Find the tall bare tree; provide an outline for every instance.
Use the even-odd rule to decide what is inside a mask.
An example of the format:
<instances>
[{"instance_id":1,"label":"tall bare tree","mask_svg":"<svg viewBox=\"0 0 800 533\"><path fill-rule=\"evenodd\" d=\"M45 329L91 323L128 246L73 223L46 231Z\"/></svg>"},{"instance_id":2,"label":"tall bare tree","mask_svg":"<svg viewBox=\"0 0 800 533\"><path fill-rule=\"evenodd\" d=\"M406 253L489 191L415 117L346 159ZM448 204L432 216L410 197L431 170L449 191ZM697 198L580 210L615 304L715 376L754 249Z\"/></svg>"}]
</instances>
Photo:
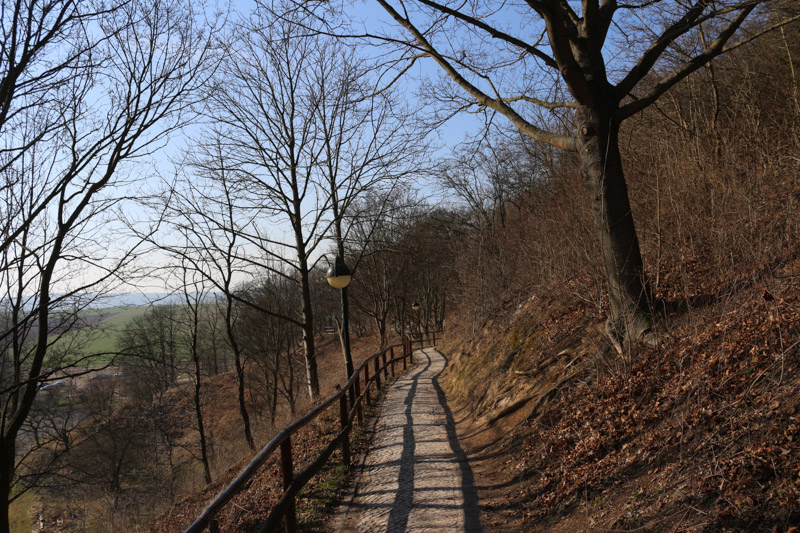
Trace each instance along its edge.
<instances>
[{"instance_id":1,"label":"tall bare tree","mask_svg":"<svg viewBox=\"0 0 800 533\"><path fill-rule=\"evenodd\" d=\"M338 256L344 256L345 237L341 221L359 194L395 181L416 168L415 157L420 153L399 99L369 90L371 70L339 41L306 30L303 23L260 4L247 22L241 24L231 48L231 60L220 70L220 81L209 99L209 116L217 123L206 138L213 140L231 178L237 183L233 191L237 205L253 224L238 227L242 241L261 254L262 267L299 285L299 311L292 319L302 329L309 396L316 400L319 391L314 340L314 314L310 275L319 245L329 236L335 240ZM220 162L205 167L220 175Z\"/></svg>"},{"instance_id":2,"label":"tall bare tree","mask_svg":"<svg viewBox=\"0 0 800 533\"><path fill-rule=\"evenodd\" d=\"M399 48L398 69L407 70L410 64L425 56L433 60L444 77L428 94L451 113L484 110L489 116L502 115L522 132L536 140L575 153L593 202L610 300L609 332L618 338L635 341L646 337L652 325L651 299L620 156L619 125L652 104L682 80L718 56L798 17L777 20L766 17L778 0L639 0L623 3L613 0L531 0L517 5L503 2L465 3L440 2L436 0L375 0L401 31L360 29L349 32ZM672 53L678 45L687 45L688 55ZM702 27L706 39L698 38Z\"/></svg>"},{"instance_id":3,"label":"tall bare tree","mask_svg":"<svg viewBox=\"0 0 800 533\"><path fill-rule=\"evenodd\" d=\"M200 446L200 455L204 471L204 479L206 484L210 484L212 480L210 471L209 448L202 407L202 397L201 393L202 377L201 367L202 351L200 343L201 330L204 326L202 319L202 309L209 304L208 290L204 283L202 275L189 267L184 260L180 267L180 276L182 280L182 294L186 307L187 320L185 321L184 334L185 340L193 365L193 402ZM249 444L252 444L252 436Z\"/></svg>"},{"instance_id":4,"label":"tall bare tree","mask_svg":"<svg viewBox=\"0 0 800 533\"><path fill-rule=\"evenodd\" d=\"M319 397L319 378L317 372L311 287L309 280L311 256L321 240L325 199L315 186L315 173L322 160L322 145L316 131L314 116L318 101L312 66L325 59L318 42L303 33L300 28L286 21L272 21L267 10L258 8L250 21L243 22L231 47L231 58L220 70L218 87L209 100L210 112L217 122L215 135L227 156L227 166L240 177L241 201L259 210L263 219L270 220L275 224L270 228L255 224L249 230L249 239L266 257L264 267L295 281L300 287L301 299L296 321L302 330L309 397L314 401Z\"/></svg>"},{"instance_id":5,"label":"tall bare tree","mask_svg":"<svg viewBox=\"0 0 800 533\"><path fill-rule=\"evenodd\" d=\"M378 332L381 350L388 344L392 318L398 323L405 323L405 316L408 311L402 306L393 310L393 302L397 297L411 304L415 296L404 294L409 278L407 268L417 255L417 250L404 248L401 242L405 233L416 218L421 202L415 195L409 195L400 189L379 194L368 194L361 198L346 220L349 235L348 247L357 259L357 281L353 293L354 301L359 310L373 321Z\"/></svg>"},{"instance_id":6,"label":"tall bare tree","mask_svg":"<svg viewBox=\"0 0 800 533\"><path fill-rule=\"evenodd\" d=\"M0 533L8 532L8 505L29 487L16 486L18 438L42 383L58 372L74 373L81 360L73 353L55 358L53 332L67 329L58 311L88 292L99 293L118 280L133 253L131 247L111 245L123 239L108 234L114 229L113 212L122 203L120 170L134 170L125 163L148 154L165 143L169 134L185 123L199 88L209 76L211 52L209 29L200 26L190 4L177 0L105 3L103 9L93 7L92 2L48 1L3 3L2 30L2 117L3 147L0 166L3 199L0 244L3 302L8 302L7 325L0 334L4 349L0 361Z\"/></svg>"},{"instance_id":7,"label":"tall bare tree","mask_svg":"<svg viewBox=\"0 0 800 533\"><path fill-rule=\"evenodd\" d=\"M237 397L245 438L250 448L255 449L245 395L245 371L242 344L237 335L239 312L236 304L240 299L236 291L237 279L247 275L249 262L243 247L246 242L241 233L255 222L237 203L236 187L219 144L207 143L194 147L201 152L189 158L187 163L196 173L169 184L169 201L164 213L170 222L169 229L152 241L181 264L181 270L190 269L221 294L214 307L222 321L227 347L233 356L237 382ZM287 315L279 318L298 323L293 317Z\"/></svg>"},{"instance_id":8,"label":"tall bare tree","mask_svg":"<svg viewBox=\"0 0 800 533\"><path fill-rule=\"evenodd\" d=\"M389 194L410 176L422 173L425 166L421 157L426 153L423 136L420 129L411 127L410 115L395 91L385 90L376 92L370 84L374 82L369 68L352 50L348 51L340 43L330 44L327 59L314 66L319 101L315 108L317 127L323 143L320 187L326 193L329 212L326 217L329 221L337 261L344 261L348 252L351 256L353 274L357 269L362 251L347 235L356 224L348 224L348 219L356 219L361 213L353 211L353 204L367 194L376 195L381 191ZM346 377L350 377L354 370L350 347L348 286L341 289L341 309L340 338L345 358ZM362 229L376 227L383 213L372 213L373 217L363 221ZM360 246L364 245L363 239L370 231L362 232ZM383 208L387 203L377 203Z\"/></svg>"}]
</instances>

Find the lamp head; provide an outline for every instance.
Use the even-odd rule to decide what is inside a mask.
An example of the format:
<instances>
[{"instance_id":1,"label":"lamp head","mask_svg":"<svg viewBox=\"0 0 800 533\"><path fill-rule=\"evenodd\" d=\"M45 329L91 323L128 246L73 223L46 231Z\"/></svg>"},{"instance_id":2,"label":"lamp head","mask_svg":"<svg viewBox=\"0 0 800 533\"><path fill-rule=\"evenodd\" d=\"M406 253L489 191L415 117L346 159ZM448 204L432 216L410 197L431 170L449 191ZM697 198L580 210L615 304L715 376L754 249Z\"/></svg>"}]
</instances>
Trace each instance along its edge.
<instances>
[{"instance_id":1,"label":"lamp head","mask_svg":"<svg viewBox=\"0 0 800 533\"><path fill-rule=\"evenodd\" d=\"M331 265L327 272L326 277L329 284L333 287L338 289L342 289L348 286L351 280L352 272L341 257L337 256L333 265Z\"/></svg>"}]
</instances>

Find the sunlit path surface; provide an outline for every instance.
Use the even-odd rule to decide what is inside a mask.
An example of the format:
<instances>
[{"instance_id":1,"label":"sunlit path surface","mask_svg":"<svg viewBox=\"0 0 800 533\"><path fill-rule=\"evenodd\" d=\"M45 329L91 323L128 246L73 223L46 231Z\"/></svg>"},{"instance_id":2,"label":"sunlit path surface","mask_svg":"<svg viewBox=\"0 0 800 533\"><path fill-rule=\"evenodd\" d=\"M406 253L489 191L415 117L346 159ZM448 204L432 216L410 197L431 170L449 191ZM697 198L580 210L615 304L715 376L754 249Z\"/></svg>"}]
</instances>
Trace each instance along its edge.
<instances>
[{"instance_id":1,"label":"sunlit path surface","mask_svg":"<svg viewBox=\"0 0 800 533\"><path fill-rule=\"evenodd\" d=\"M415 352L416 367L393 384L384 398L373 441L361 471L357 475L357 483L353 498L339 513L341 517L338 530L344 532L403 532L407 531L472 532L481 531L477 498L472 473L456 438L453 418L437 380L447 364L445 358L433 348Z\"/></svg>"}]
</instances>

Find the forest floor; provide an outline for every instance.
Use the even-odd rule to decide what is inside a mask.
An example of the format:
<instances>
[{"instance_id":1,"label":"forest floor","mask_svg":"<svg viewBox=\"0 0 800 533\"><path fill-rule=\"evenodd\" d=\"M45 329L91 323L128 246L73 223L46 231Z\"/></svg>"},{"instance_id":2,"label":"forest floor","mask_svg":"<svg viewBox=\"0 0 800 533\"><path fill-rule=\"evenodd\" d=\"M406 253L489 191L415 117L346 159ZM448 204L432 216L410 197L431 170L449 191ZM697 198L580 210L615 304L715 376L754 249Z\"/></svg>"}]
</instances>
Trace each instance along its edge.
<instances>
[{"instance_id":1,"label":"forest floor","mask_svg":"<svg viewBox=\"0 0 800 533\"><path fill-rule=\"evenodd\" d=\"M582 301L557 294L549 301L530 301L519 308L509 322L490 322L482 332L466 341L450 335L443 351L452 356L445 387L454 404L458 432L475 474L485 531L656 531L683 532L717 531L797 533L800 522L800 260L794 258L755 280L741 280L699 292L691 301L673 302L658 328L659 344L620 355L603 340L601 319L593 318Z\"/></svg>"}]
</instances>

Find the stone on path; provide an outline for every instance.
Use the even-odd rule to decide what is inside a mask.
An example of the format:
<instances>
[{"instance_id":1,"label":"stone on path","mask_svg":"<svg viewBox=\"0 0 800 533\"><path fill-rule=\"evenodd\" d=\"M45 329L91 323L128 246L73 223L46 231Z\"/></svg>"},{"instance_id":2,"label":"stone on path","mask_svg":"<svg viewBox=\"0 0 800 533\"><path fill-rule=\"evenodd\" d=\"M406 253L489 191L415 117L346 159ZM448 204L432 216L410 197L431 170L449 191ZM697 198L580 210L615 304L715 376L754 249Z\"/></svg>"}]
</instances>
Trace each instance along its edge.
<instances>
[{"instance_id":1,"label":"stone on path","mask_svg":"<svg viewBox=\"0 0 800 533\"><path fill-rule=\"evenodd\" d=\"M454 421L437 379L446 366L446 358L433 348L415 352L416 367L394 382L384 397L372 442L361 471L356 473L356 486L351 500L340 509L338 531L366 533L389 532L481 532L477 495L472 473L456 437Z\"/></svg>"}]
</instances>

